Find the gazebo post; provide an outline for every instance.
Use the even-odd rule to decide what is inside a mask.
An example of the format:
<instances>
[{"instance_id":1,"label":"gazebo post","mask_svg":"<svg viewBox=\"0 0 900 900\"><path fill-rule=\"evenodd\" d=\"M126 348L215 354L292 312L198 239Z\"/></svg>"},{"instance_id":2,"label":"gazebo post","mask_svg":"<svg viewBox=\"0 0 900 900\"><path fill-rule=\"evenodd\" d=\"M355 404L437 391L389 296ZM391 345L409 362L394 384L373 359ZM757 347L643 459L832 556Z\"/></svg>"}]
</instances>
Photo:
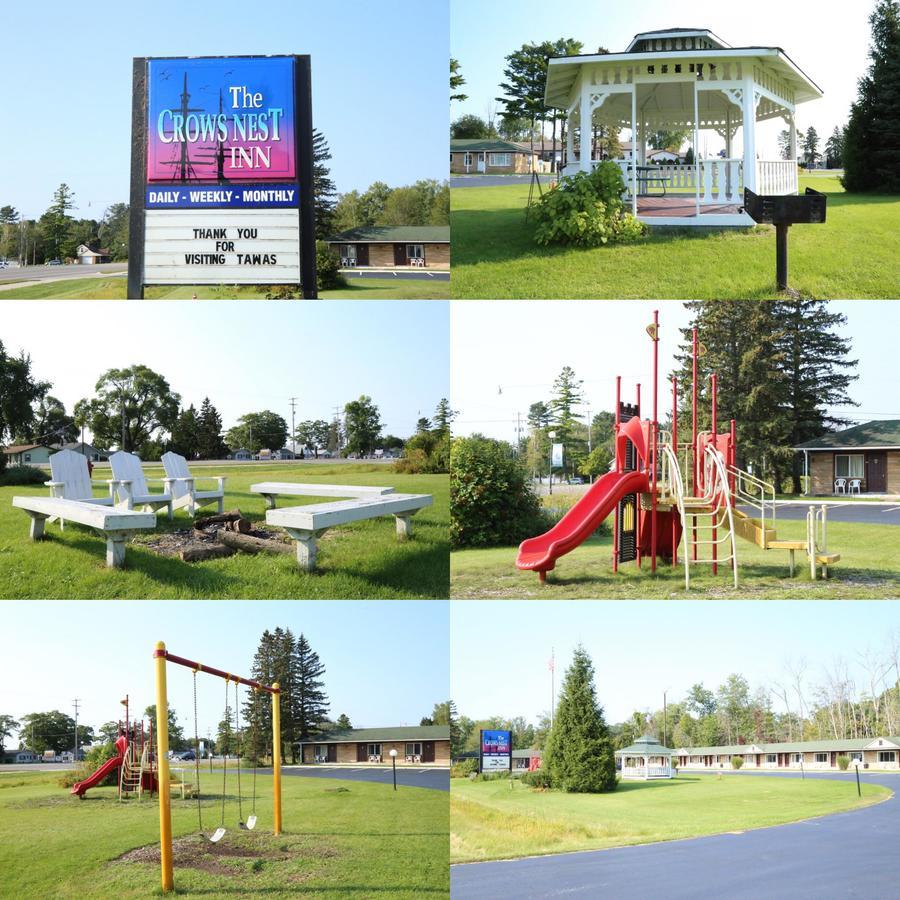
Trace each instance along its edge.
<instances>
[{"instance_id":1,"label":"gazebo post","mask_svg":"<svg viewBox=\"0 0 900 900\"><path fill-rule=\"evenodd\" d=\"M699 218L700 212L700 192L701 172L699 150L699 134L700 130L698 84L696 78L693 82L694 110L694 117L693 142L695 173L695 206L696 214Z\"/></svg>"},{"instance_id":2,"label":"gazebo post","mask_svg":"<svg viewBox=\"0 0 900 900\"><path fill-rule=\"evenodd\" d=\"M631 165L632 181L632 211L634 216L637 216L638 207L636 167L637 133L637 103L636 99L637 87L637 83L632 80L631 93L632 106L631 113L632 145Z\"/></svg>"},{"instance_id":3,"label":"gazebo post","mask_svg":"<svg viewBox=\"0 0 900 900\"><path fill-rule=\"evenodd\" d=\"M591 138L592 116L590 92L586 77L582 73L580 104L580 148L579 161L581 171L591 173Z\"/></svg>"},{"instance_id":4,"label":"gazebo post","mask_svg":"<svg viewBox=\"0 0 900 900\"><path fill-rule=\"evenodd\" d=\"M575 158L574 149L574 113L578 104L574 103L567 109L566 128L566 155L563 170L567 167L572 164Z\"/></svg>"},{"instance_id":5,"label":"gazebo post","mask_svg":"<svg viewBox=\"0 0 900 900\"><path fill-rule=\"evenodd\" d=\"M754 82L752 75L747 75L744 79L742 94L742 122L743 144L743 186L753 191L758 192L755 131L756 109Z\"/></svg>"}]
</instances>

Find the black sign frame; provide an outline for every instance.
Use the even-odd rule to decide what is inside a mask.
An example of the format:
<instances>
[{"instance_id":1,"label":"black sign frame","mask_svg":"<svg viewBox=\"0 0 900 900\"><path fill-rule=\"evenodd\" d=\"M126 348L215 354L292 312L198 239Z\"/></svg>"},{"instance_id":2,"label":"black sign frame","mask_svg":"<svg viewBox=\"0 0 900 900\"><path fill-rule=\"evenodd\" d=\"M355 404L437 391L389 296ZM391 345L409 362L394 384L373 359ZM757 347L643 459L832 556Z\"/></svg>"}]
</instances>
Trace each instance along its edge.
<instances>
[{"instance_id":1,"label":"black sign frame","mask_svg":"<svg viewBox=\"0 0 900 900\"><path fill-rule=\"evenodd\" d=\"M304 299L317 299L313 133L311 75L311 57L307 54L286 54L294 59L295 141L296 160L294 181L285 183L294 185L298 191L300 238L300 290ZM235 55L224 56L133 57L132 128L129 233L129 253L127 283L127 298L144 299L144 261L147 166L148 63L152 59L228 59ZM243 58L271 58L278 55L247 54Z\"/></svg>"}]
</instances>

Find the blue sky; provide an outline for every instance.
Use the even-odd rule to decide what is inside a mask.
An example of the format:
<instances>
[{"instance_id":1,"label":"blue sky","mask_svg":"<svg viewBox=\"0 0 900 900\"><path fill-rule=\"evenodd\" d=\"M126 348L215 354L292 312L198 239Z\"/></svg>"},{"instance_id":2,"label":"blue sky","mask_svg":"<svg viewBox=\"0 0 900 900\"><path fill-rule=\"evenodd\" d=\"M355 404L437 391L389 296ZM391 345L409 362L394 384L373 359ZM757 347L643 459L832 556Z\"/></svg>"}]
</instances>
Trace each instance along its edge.
<instances>
[{"instance_id":1,"label":"blue sky","mask_svg":"<svg viewBox=\"0 0 900 900\"><path fill-rule=\"evenodd\" d=\"M553 301L454 303L451 310L452 352L452 405L460 414L454 425L458 434L480 433L510 441L514 440L517 412L525 421L530 403L548 398L554 380L564 365L570 365L584 381L585 398L592 412L614 409L616 375L622 375L623 399L632 399L638 381L643 385L645 413L652 368L651 344L643 332L655 309L660 309L660 383L662 418L671 405L664 379L672 371L680 337L679 328L689 325L690 313L682 303L674 301ZM830 307L848 318L841 332L852 339L851 358L857 358L859 379L850 386L850 393L860 406L833 410L841 417L859 422L875 419L900 419L900 375L884 363L896 354L894 336L900 326L900 306L890 301L857 301L833 302Z\"/></svg>"},{"instance_id":2,"label":"blue sky","mask_svg":"<svg viewBox=\"0 0 900 900\"><path fill-rule=\"evenodd\" d=\"M262 631L280 626L304 634L326 668L325 684L334 717L346 712L355 727L416 724L449 696L448 603L440 601L305 601L243 602L239 601L137 602L117 602L11 601L3 604L3 655L5 671L16 675L5 679L0 711L18 718L30 712L58 709L72 716L72 699L81 698L80 720L95 727L121 716L119 702L128 693L133 708L141 711L156 700L152 654L157 640L164 640L171 653L247 677ZM198 724L201 737L220 722L224 706L224 682L211 676L198 678ZM169 701L187 732L193 734L191 672L171 665L168 677ZM123 614L134 627L123 629Z\"/></svg>"},{"instance_id":3,"label":"blue sky","mask_svg":"<svg viewBox=\"0 0 900 900\"><path fill-rule=\"evenodd\" d=\"M166 376L173 390L181 394L183 403L198 406L208 394L229 429L243 413L271 408L290 424L290 397L298 397L296 420L333 418L334 408L368 393L379 406L386 432L405 437L413 433L418 416L431 416L439 399L449 396L448 302L329 301L325 302L175 301L154 305L113 301L74 303L63 301L4 301L0 337L10 353L23 349L31 355L35 377L53 382L52 394L62 400L70 413L79 398L93 396L98 377L108 369L141 363ZM77 342L91 351L72 366L72 335L85 335ZM222 365L209 365L212 358L224 361Z\"/></svg>"},{"instance_id":4,"label":"blue sky","mask_svg":"<svg viewBox=\"0 0 900 900\"><path fill-rule=\"evenodd\" d=\"M696 681L714 690L732 673L742 673L754 688L784 677L785 663L806 660L807 698L812 699L812 685L822 682L825 669L841 658L859 690L867 682L857 654L884 648L891 636L900 642L900 607L891 601L806 602L802 601L666 601L586 601L454 602L451 611L451 665L453 698L460 713L472 718L523 715L532 722L550 706L551 686L548 661L555 648L557 691L576 644L582 642L594 661L598 698L610 723L624 721L633 710L660 709L665 689L670 701L679 700Z\"/></svg>"},{"instance_id":5,"label":"blue sky","mask_svg":"<svg viewBox=\"0 0 900 900\"><path fill-rule=\"evenodd\" d=\"M804 130L813 124L824 141L835 126L845 124L851 101L855 98L856 84L866 68L869 36L868 15L874 4L868 1L842 6L839 17L811 17L809 4L776 0L756 0L751 5L708 1L673 3L668 0L646 0L633 4L599 3L595 0L572 0L560 5L537 0L519 0L513 9L505 4L486 4L478 0L452 0L451 54L459 60L467 83L463 89L470 99L464 103L453 102L451 113L454 118L465 112L485 116L487 103L499 95L505 56L527 42L571 37L582 42L586 52L604 46L611 52L623 52L636 33L674 27L709 28L731 46L779 46L825 92L822 99L799 106L798 127ZM780 119L775 127L765 129L759 152L776 152L777 131L784 127Z\"/></svg>"},{"instance_id":6,"label":"blue sky","mask_svg":"<svg viewBox=\"0 0 900 900\"><path fill-rule=\"evenodd\" d=\"M339 4L275 0L255 6L233 0L210 3L191 2L136 8L100 1L80 11L58 0L4 6L0 82L3 86L4 141L0 145L0 205L11 203L28 217L38 216L48 207L53 190L64 180L75 191L79 215L98 219L109 204L129 200L132 56L146 56L308 53L312 55L314 124L326 137L333 153L332 174L339 191L364 188L377 179L396 186L424 178L447 177L447 71L449 14L447 2L409 4L401 0L345 0Z\"/></svg>"}]
</instances>

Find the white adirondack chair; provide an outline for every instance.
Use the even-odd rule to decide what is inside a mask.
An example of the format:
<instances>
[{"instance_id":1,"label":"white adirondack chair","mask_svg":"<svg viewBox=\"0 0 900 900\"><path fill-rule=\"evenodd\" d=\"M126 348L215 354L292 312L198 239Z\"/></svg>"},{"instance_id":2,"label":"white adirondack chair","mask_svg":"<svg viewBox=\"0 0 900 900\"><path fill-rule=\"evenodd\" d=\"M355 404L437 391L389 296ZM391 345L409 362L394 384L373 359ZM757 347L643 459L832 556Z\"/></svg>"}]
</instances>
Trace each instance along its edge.
<instances>
[{"instance_id":1,"label":"white adirondack chair","mask_svg":"<svg viewBox=\"0 0 900 900\"><path fill-rule=\"evenodd\" d=\"M152 479L153 481L163 481L164 489L162 493L150 493L140 459L137 455L118 450L109 459L114 478L109 481L116 492L120 503L130 510L136 507L147 507L154 511L159 508L167 507L169 520L173 518L172 478Z\"/></svg>"},{"instance_id":2,"label":"white adirondack chair","mask_svg":"<svg viewBox=\"0 0 900 900\"><path fill-rule=\"evenodd\" d=\"M86 457L82 454L69 450L62 450L50 456L51 480L44 483L50 489L51 497L65 499L106 506L113 506L115 502L114 490L110 484L107 496L94 496ZM61 530L64 530L64 519L59 519Z\"/></svg>"},{"instance_id":3,"label":"white adirondack chair","mask_svg":"<svg viewBox=\"0 0 900 900\"><path fill-rule=\"evenodd\" d=\"M202 476L198 479L191 475L186 459L182 456L171 451L162 455L161 459L166 473L172 484L171 488L174 508L185 508L192 518L201 507L217 504L217 510L220 514L224 512L224 497L226 476ZM217 481L217 488L209 490L197 490L195 484L197 480Z\"/></svg>"}]
</instances>

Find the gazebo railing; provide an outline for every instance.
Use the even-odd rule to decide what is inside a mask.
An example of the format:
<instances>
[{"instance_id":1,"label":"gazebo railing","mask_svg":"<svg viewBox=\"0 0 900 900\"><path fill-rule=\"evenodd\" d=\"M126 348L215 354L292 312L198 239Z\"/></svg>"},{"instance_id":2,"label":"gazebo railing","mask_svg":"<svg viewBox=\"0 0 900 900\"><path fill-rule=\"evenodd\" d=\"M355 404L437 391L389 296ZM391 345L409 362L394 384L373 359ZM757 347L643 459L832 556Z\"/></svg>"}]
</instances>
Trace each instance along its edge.
<instances>
[{"instance_id":1,"label":"gazebo railing","mask_svg":"<svg viewBox=\"0 0 900 900\"><path fill-rule=\"evenodd\" d=\"M798 172L796 163L791 160L757 160L757 184L756 193L764 195L781 195L794 194L798 192Z\"/></svg>"},{"instance_id":2,"label":"gazebo railing","mask_svg":"<svg viewBox=\"0 0 900 900\"><path fill-rule=\"evenodd\" d=\"M652 171L660 179L666 179L665 191L686 194L699 192L701 205L741 203L743 194L743 161L738 158L713 158L699 160L699 181L698 183L698 164L678 164L674 163L652 164ZM632 161L627 159L614 159L615 163L619 166L630 195L634 188L632 181ZM652 180L642 185L646 193L663 194L662 183ZM571 174L579 169L576 165L571 168L567 166L565 174ZM591 160L591 168L598 166L603 160Z\"/></svg>"},{"instance_id":3,"label":"gazebo railing","mask_svg":"<svg viewBox=\"0 0 900 900\"><path fill-rule=\"evenodd\" d=\"M623 766L622 771L623 776L640 777L669 777L671 774L671 768L663 765L652 765L642 766Z\"/></svg>"}]
</instances>

